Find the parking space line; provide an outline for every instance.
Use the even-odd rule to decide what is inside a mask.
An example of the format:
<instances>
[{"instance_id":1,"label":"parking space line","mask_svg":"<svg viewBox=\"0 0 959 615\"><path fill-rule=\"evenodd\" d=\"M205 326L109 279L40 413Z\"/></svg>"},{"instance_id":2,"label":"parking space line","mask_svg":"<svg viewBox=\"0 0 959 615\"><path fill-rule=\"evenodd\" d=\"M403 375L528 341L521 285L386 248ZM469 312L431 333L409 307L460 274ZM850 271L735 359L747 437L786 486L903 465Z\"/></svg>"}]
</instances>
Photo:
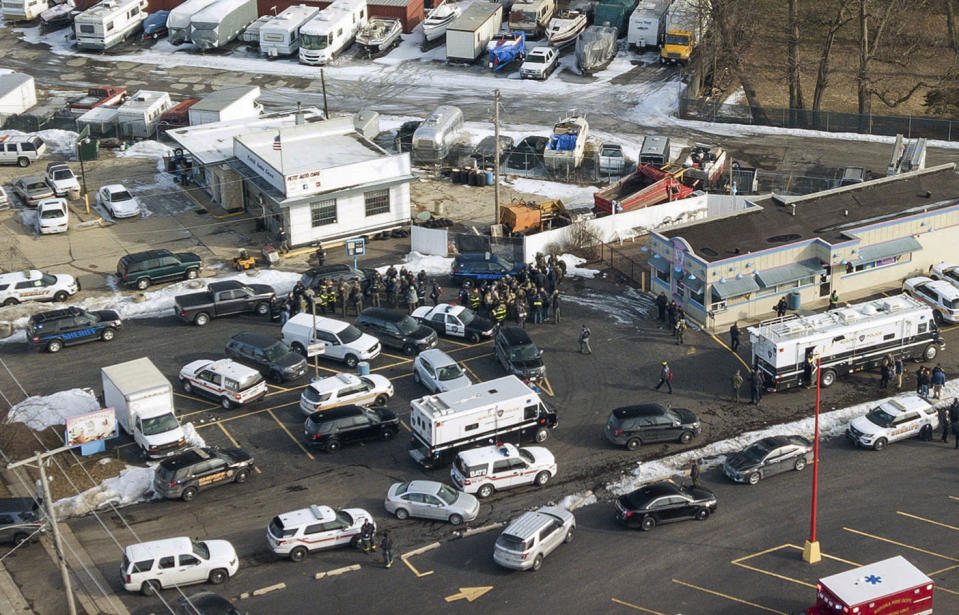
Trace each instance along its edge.
<instances>
[{"instance_id":1,"label":"parking space line","mask_svg":"<svg viewBox=\"0 0 959 615\"><path fill-rule=\"evenodd\" d=\"M267 412L296 445L307 455L309 459L314 460L315 458L303 445L297 438L295 438L285 425L278 419L272 409L268 409Z\"/></svg>"},{"instance_id":2,"label":"parking space line","mask_svg":"<svg viewBox=\"0 0 959 615\"><path fill-rule=\"evenodd\" d=\"M405 360L396 362L381 366L371 370L375 372L384 370L389 368L412 363L413 360L407 359Z\"/></svg>"},{"instance_id":3,"label":"parking space line","mask_svg":"<svg viewBox=\"0 0 959 615\"><path fill-rule=\"evenodd\" d=\"M193 396L184 394L177 392L173 392L174 395L180 397L191 400L206 404L210 404L208 400Z\"/></svg>"},{"instance_id":4,"label":"parking space line","mask_svg":"<svg viewBox=\"0 0 959 615\"><path fill-rule=\"evenodd\" d=\"M466 343L448 339L446 339L444 337L443 341L452 343L460 346L467 347L472 347L472 344L468 344Z\"/></svg>"},{"instance_id":5,"label":"parking space line","mask_svg":"<svg viewBox=\"0 0 959 615\"><path fill-rule=\"evenodd\" d=\"M950 499L956 500L959 501L959 497L950 495L951 496L946 496Z\"/></svg>"},{"instance_id":6,"label":"parking space line","mask_svg":"<svg viewBox=\"0 0 959 615\"><path fill-rule=\"evenodd\" d=\"M494 353L490 352L485 354L476 356L461 360L465 363L468 361L472 361L478 359L493 356Z\"/></svg>"},{"instance_id":7,"label":"parking space line","mask_svg":"<svg viewBox=\"0 0 959 615\"><path fill-rule=\"evenodd\" d=\"M726 343L721 340L714 334L710 334L710 337L731 354L745 367L747 371L751 371L750 365L744 361L740 355L732 350Z\"/></svg>"},{"instance_id":8,"label":"parking space line","mask_svg":"<svg viewBox=\"0 0 959 615\"><path fill-rule=\"evenodd\" d=\"M895 511L900 515L917 520L934 525L957 531L959 531L959 527L939 522L915 515L908 513L900 511Z\"/></svg>"},{"instance_id":9,"label":"parking space line","mask_svg":"<svg viewBox=\"0 0 959 615\"><path fill-rule=\"evenodd\" d=\"M181 413L179 416L180 419L193 416L200 414L204 414L222 408L218 404L216 405L211 405L201 409L185 413Z\"/></svg>"},{"instance_id":10,"label":"parking space line","mask_svg":"<svg viewBox=\"0 0 959 615\"><path fill-rule=\"evenodd\" d=\"M236 440L226 429L223 424L218 422L217 424L225 435L236 448L241 448L239 444ZM262 474L262 470L258 466L254 464L254 471L258 474Z\"/></svg>"},{"instance_id":11,"label":"parking space line","mask_svg":"<svg viewBox=\"0 0 959 615\"><path fill-rule=\"evenodd\" d=\"M720 597L778 615L789 615L788 613L764 606L739 598L713 590L701 587L672 578L672 582L690 588Z\"/></svg>"},{"instance_id":12,"label":"parking space line","mask_svg":"<svg viewBox=\"0 0 959 615\"><path fill-rule=\"evenodd\" d=\"M284 387L282 387L278 385L272 384L267 384L268 388L274 388L279 390L280 391L290 391L295 389Z\"/></svg>"},{"instance_id":13,"label":"parking space line","mask_svg":"<svg viewBox=\"0 0 959 615\"><path fill-rule=\"evenodd\" d=\"M611 602L618 604L652 615L665 615L663 613L649 609L624 601L618 599L614 597L615 598L611 598Z\"/></svg>"},{"instance_id":14,"label":"parking space line","mask_svg":"<svg viewBox=\"0 0 959 615\"><path fill-rule=\"evenodd\" d=\"M433 570L421 572L416 569L409 561L409 558L440 547L440 542L434 542L401 555L400 558L403 562L418 578L430 575L434 573Z\"/></svg>"},{"instance_id":15,"label":"parking space line","mask_svg":"<svg viewBox=\"0 0 959 615\"><path fill-rule=\"evenodd\" d=\"M317 357L313 357L313 363L308 365L316 369L317 369L326 371L335 374L341 373L336 370L319 365Z\"/></svg>"},{"instance_id":16,"label":"parking space line","mask_svg":"<svg viewBox=\"0 0 959 615\"><path fill-rule=\"evenodd\" d=\"M381 351L380 355L389 357L397 360L401 360L407 362L411 361L413 360L409 358L396 355L395 355Z\"/></svg>"},{"instance_id":17,"label":"parking space line","mask_svg":"<svg viewBox=\"0 0 959 615\"><path fill-rule=\"evenodd\" d=\"M856 534L884 542L930 555L954 562L959 562L959 559L937 553L886 538L864 532L847 527L843 527L844 530Z\"/></svg>"},{"instance_id":18,"label":"parking space line","mask_svg":"<svg viewBox=\"0 0 959 615\"><path fill-rule=\"evenodd\" d=\"M483 381L475 374L475 372L466 365L463 366L467 372L473 379L475 383L478 383Z\"/></svg>"},{"instance_id":19,"label":"parking space line","mask_svg":"<svg viewBox=\"0 0 959 615\"><path fill-rule=\"evenodd\" d=\"M404 421L400 420L399 422L401 426L409 432L411 432L411 430L409 427Z\"/></svg>"},{"instance_id":20,"label":"parking space line","mask_svg":"<svg viewBox=\"0 0 959 615\"><path fill-rule=\"evenodd\" d=\"M784 575L742 563L745 560L763 555L772 552L793 546L794 545L784 544L761 552L745 556L731 561L731 564L751 571L770 576L807 587L815 589L815 585Z\"/></svg>"},{"instance_id":21,"label":"parking space line","mask_svg":"<svg viewBox=\"0 0 959 615\"><path fill-rule=\"evenodd\" d=\"M547 378L543 378L543 380L539 383L541 387L546 391L549 396L554 397L555 395L551 386Z\"/></svg>"},{"instance_id":22,"label":"parking space line","mask_svg":"<svg viewBox=\"0 0 959 615\"><path fill-rule=\"evenodd\" d=\"M959 568L959 564L955 564L945 568L930 572L925 574L931 577Z\"/></svg>"},{"instance_id":23,"label":"parking space line","mask_svg":"<svg viewBox=\"0 0 959 615\"><path fill-rule=\"evenodd\" d=\"M462 352L467 349L479 347L488 344L492 343L492 340L487 340L477 344L473 344L466 346L462 348L450 350L447 354Z\"/></svg>"}]
</instances>

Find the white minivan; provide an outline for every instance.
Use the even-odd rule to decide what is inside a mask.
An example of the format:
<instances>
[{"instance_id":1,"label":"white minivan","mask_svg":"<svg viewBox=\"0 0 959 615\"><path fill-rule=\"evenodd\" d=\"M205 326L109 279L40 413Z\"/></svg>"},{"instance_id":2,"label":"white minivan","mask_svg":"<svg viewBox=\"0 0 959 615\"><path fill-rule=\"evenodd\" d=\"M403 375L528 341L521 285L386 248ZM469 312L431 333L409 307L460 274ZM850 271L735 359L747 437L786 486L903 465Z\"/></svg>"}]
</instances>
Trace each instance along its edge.
<instances>
[{"instance_id":1,"label":"white minivan","mask_svg":"<svg viewBox=\"0 0 959 615\"><path fill-rule=\"evenodd\" d=\"M217 584L223 583L238 571L238 558L234 547L226 540L193 540L187 537L177 537L135 544L125 548L121 568L124 587L127 591L140 592L147 596L157 593L163 588L206 582Z\"/></svg>"},{"instance_id":2,"label":"white minivan","mask_svg":"<svg viewBox=\"0 0 959 615\"><path fill-rule=\"evenodd\" d=\"M322 353L325 357L345 362L348 367L354 368L359 361L368 361L377 357L381 349L380 342L375 338L362 332L351 324L334 319L314 315L303 312L292 317L282 326L282 339L294 351L306 356L312 356ZM322 350L317 349L317 344L321 345Z\"/></svg>"}]
</instances>

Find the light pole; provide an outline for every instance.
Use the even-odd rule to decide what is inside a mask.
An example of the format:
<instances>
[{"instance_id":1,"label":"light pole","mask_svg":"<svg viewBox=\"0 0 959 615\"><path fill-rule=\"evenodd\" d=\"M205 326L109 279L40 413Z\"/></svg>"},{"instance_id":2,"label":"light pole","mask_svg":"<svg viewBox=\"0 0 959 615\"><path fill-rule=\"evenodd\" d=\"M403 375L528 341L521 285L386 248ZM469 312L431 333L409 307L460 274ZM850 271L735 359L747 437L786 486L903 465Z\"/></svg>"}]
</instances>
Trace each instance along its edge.
<instances>
[{"instance_id":1,"label":"light pole","mask_svg":"<svg viewBox=\"0 0 959 615\"><path fill-rule=\"evenodd\" d=\"M803 560L810 564L815 564L820 562L822 558L819 542L816 538L818 491L819 445L819 425L821 390L821 357L817 355L816 381L817 379L816 394L814 438L813 445L814 456L813 460L811 510L810 523L810 535L804 546L803 553Z\"/></svg>"}]
</instances>

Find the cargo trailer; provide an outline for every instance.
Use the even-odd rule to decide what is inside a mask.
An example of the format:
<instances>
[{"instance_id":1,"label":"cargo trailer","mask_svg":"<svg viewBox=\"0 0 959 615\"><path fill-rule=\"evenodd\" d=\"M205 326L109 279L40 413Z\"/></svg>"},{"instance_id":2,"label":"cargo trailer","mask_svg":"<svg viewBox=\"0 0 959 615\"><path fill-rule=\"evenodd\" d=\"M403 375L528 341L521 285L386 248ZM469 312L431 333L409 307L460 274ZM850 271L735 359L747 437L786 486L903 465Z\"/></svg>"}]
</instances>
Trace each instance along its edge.
<instances>
[{"instance_id":1,"label":"cargo trailer","mask_svg":"<svg viewBox=\"0 0 959 615\"><path fill-rule=\"evenodd\" d=\"M219 0L191 16L191 22L190 40L196 47L202 51L221 47L235 38L251 23L258 18L257 0Z\"/></svg>"}]
</instances>

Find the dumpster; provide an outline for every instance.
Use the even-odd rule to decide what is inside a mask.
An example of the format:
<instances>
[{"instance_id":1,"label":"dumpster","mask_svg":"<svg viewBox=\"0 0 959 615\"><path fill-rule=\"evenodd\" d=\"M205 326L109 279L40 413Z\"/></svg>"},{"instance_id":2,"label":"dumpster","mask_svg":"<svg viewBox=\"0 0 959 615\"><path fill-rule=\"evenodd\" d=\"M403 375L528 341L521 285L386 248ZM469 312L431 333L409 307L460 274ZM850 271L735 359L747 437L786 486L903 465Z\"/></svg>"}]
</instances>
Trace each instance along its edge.
<instances>
[{"instance_id":1,"label":"dumpster","mask_svg":"<svg viewBox=\"0 0 959 615\"><path fill-rule=\"evenodd\" d=\"M92 161L98 159L100 141L96 139L85 139L78 143L78 154L81 161Z\"/></svg>"}]
</instances>

